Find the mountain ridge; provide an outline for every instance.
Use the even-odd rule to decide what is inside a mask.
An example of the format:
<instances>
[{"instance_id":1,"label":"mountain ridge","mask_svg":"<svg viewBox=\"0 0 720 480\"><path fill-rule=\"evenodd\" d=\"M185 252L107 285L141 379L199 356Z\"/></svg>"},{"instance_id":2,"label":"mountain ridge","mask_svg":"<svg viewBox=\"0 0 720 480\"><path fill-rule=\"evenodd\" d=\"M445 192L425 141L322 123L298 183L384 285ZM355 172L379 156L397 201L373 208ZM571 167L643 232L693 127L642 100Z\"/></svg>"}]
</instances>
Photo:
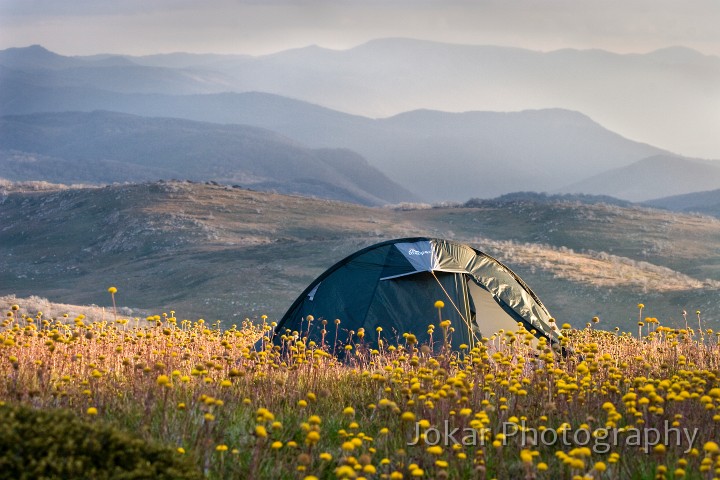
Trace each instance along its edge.
<instances>
[{"instance_id":1,"label":"mountain ridge","mask_svg":"<svg viewBox=\"0 0 720 480\"><path fill-rule=\"evenodd\" d=\"M573 193L604 194L636 202L649 202L653 199L711 189L720 188L720 162L711 160L694 159L673 155L655 155L640 160L630 165L605 172L561 189L560 193Z\"/></svg>"},{"instance_id":2,"label":"mountain ridge","mask_svg":"<svg viewBox=\"0 0 720 480\"><path fill-rule=\"evenodd\" d=\"M518 112L467 112L459 113L418 110L383 119L375 119L348 114L305 102L267 93L253 92L182 96L176 95L135 95L98 91L58 90L20 85L17 89L9 88L0 93L0 110L25 114L53 106L57 110L111 110L138 115L182 118L208 122L251 125L272 130L314 148L345 148L357 152L392 179L425 201L461 201L478 196L490 197L520 189L552 191L610 168L627 165L637 160L664 151L652 146L632 141L606 129L586 115L561 109L529 110ZM443 176L437 177L436 167L441 162L445 166Z\"/></svg>"},{"instance_id":3,"label":"mountain ridge","mask_svg":"<svg viewBox=\"0 0 720 480\"><path fill-rule=\"evenodd\" d=\"M239 183L263 189L273 188L290 193L312 194L372 204L391 203L414 198L409 193L391 181L357 154L348 150L310 149L277 133L258 127L235 125L223 125L170 118L151 118L119 113L96 111L91 113L71 112L0 117L0 141L4 154L0 158L5 176L13 180L35 180L58 181L52 174L58 163L77 168L62 168L62 183L93 182L105 183L170 178L181 178ZM102 169L113 167L106 177L93 177Z\"/></svg>"},{"instance_id":4,"label":"mountain ridge","mask_svg":"<svg viewBox=\"0 0 720 480\"><path fill-rule=\"evenodd\" d=\"M661 208L677 212L688 213L696 213L715 216L713 217L720 218L720 189L715 189L665 197L650 200L644 203L653 208Z\"/></svg>"},{"instance_id":5,"label":"mountain ridge","mask_svg":"<svg viewBox=\"0 0 720 480\"><path fill-rule=\"evenodd\" d=\"M0 111L8 114L71 110L107 110L154 117L174 117L219 123L245 124L272 130L312 148L346 149L356 152L391 179L423 201L462 201L472 197L492 197L517 190L564 191L610 169L623 168L645 158L672 153L647 143L638 142L605 128L606 122L582 109L528 107L513 112L481 111L467 107L473 102L470 96L461 113L419 107L389 117L372 118L348 114L302 100L308 96L299 90L294 100L271 93L210 93L186 95L188 91L211 91L221 88L238 88L236 73L272 91L275 78L294 86L293 75L318 75L326 67L297 60L324 50L341 69L355 67L352 58L377 66L399 54L393 50L411 49L416 54L400 56L409 64L424 68L442 61L462 66L477 54L488 60L473 71L473 75L495 75L493 68L512 73L513 81L521 81L527 70L538 73L536 80L554 89L572 84L575 74L587 80L586 66L596 69L608 60L611 74L606 80L615 84L634 71L633 82L643 82L641 72L679 80L678 62L691 62L682 75L690 75L696 67L710 69L698 78L701 83L713 77L714 62L681 48L660 49L650 54L616 54L604 51L567 50L539 53L531 50L453 45L404 39L387 39L366 43L347 50L330 50L314 47L257 57L172 54L168 56L145 58L145 65L113 66L113 56L65 59L76 66L59 75L41 69L31 75L8 68L7 51L0 52ZM499 82L506 89L503 98L516 96L513 83ZM440 85L444 80L421 75L417 82ZM555 69L549 69L543 55L562 59ZM393 89L406 81L399 77L399 85L390 85L383 98L394 98ZM64 58L35 46L41 57ZM630 187L628 200L649 200L647 196L637 197ZM426 53L437 60L421 62L417 56ZM319 84L334 89L331 75ZM122 73L133 72L133 83L124 81ZM667 178L672 170L656 162L654 169L664 169ZM587 193L607 193L621 197L624 193L593 190ZM712 87L697 84L711 94L720 82ZM285 74L269 75L277 66ZM505 57L517 54L517 64ZM86 66L109 61L110 66ZM399 69L394 59L388 68ZM686 193L687 189L660 193ZM716 184L703 184L703 188L715 188ZM348 58L347 51L361 56ZM358 85L360 95L366 86ZM349 76L352 81L365 78ZM134 74L142 70L144 78ZM159 90L167 93L147 93Z\"/></svg>"},{"instance_id":6,"label":"mountain ridge","mask_svg":"<svg viewBox=\"0 0 720 480\"><path fill-rule=\"evenodd\" d=\"M177 78L174 84L167 79L163 88L154 92L196 93L262 91L303 100L338 110L377 118L419 108L457 112L466 110L509 111L554 107L583 112L603 125L626 136L689 156L714 158L720 151L713 126L720 122L717 111L711 108L714 100L720 98L720 57L702 54L678 46L644 53L617 53L603 50L559 49L545 52L514 47L453 44L402 39L380 39L342 50L333 50L316 47L283 51L259 56L191 54L179 63L168 57L137 57L134 61L149 67L176 67ZM151 92L152 88L130 76L118 83L118 72L96 80L96 87L129 91L135 81L134 89ZM203 82L197 82L195 76L204 73ZM182 71L192 67L193 76ZM690 125L694 128L677 128Z\"/></svg>"}]
</instances>

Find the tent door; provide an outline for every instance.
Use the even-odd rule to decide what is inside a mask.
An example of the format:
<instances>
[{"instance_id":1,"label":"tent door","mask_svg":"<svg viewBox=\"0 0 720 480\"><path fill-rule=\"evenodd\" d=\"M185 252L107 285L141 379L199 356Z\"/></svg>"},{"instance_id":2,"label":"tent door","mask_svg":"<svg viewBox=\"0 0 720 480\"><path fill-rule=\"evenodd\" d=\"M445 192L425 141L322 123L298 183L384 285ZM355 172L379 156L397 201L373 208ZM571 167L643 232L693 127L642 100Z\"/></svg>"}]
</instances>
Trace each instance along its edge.
<instances>
[{"instance_id":1,"label":"tent door","mask_svg":"<svg viewBox=\"0 0 720 480\"><path fill-rule=\"evenodd\" d=\"M474 303L468 289L468 275L461 273L455 273L443 272L442 276L445 282L453 282L445 286L434 272L430 272L444 293L446 303L450 304L445 306L459 316L460 324L454 324L454 336L453 343L458 345L464 343L469 344L470 348L474 347L476 342L481 338L474 322ZM448 288L454 293L454 297L449 294Z\"/></svg>"},{"instance_id":2,"label":"tent door","mask_svg":"<svg viewBox=\"0 0 720 480\"><path fill-rule=\"evenodd\" d=\"M470 315L473 319L473 326L476 335L480 338L484 336L488 338L502 329L506 331L517 331L517 321L510 316L497 302L490 292L475 282L470 276L466 276L467 280L468 297L471 297Z\"/></svg>"}]
</instances>

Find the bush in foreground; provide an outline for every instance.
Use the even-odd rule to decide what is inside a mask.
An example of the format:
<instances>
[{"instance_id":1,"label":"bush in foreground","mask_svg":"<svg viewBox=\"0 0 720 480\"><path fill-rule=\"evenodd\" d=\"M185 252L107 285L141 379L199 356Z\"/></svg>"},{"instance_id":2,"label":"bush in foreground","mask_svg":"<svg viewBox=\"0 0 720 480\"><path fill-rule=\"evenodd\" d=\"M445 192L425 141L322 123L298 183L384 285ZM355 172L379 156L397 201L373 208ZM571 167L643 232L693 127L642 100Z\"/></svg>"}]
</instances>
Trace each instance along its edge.
<instances>
[{"instance_id":1,"label":"bush in foreground","mask_svg":"<svg viewBox=\"0 0 720 480\"><path fill-rule=\"evenodd\" d=\"M74 478L111 479L164 479L187 480L203 478L194 467L174 451L133 437L126 433L106 425L80 420L73 413L63 410L44 411L22 406L2 405L0 409L0 474L1 478L26 479L69 479Z\"/></svg>"}]
</instances>

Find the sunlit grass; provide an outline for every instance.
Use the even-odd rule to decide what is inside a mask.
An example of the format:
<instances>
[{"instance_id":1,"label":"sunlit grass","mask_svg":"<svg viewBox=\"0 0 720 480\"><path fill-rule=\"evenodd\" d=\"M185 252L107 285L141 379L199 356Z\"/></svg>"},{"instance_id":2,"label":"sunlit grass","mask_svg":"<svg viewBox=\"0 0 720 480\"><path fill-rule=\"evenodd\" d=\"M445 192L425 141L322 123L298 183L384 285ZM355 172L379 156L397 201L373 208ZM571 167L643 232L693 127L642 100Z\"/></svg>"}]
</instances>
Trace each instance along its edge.
<instances>
[{"instance_id":1,"label":"sunlit grass","mask_svg":"<svg viewBox=\"0 0 720 480\"><path fill-rule=\"evenodd\" d=\"M346 332L341 323L310 319L326 329L321 344L306 342L298 332L283 332L282 346L255 352L252 345L273 328L265 317L259 326L248 321L232 326L178 319L173 311L140 319L115 317L104 321L84 317L47 319L40 312L26 312L20 304L7 311L2 327L0 400L42 408L67 408L91 422L109 422L145 438L153 438L192 458L209 478L715 478L720 469L720 348L717 334L705 329L697 312L697 328L670 329L643 315L639 304L638 330L634 334L596 330L596 319L582 330L564 328L563 346L573 353L565 357L524 329L501 333L453 352L447 347L453 326L442 315L444 304L437 302L438 316L420 328L435 330L446 347L434 351L407 332L398 346L385 343L374 349L366 347L366 334L381 339L383 332ZM538 432L620 431L620 441L562 443L524 442L512 425ZM634 429L668 427L697 432L692 441L634 445L626 437ZM345 354L341 363L331 353L339 347ZM441 436L456 429L456 442Z\"/></svg>"}]
</instances>

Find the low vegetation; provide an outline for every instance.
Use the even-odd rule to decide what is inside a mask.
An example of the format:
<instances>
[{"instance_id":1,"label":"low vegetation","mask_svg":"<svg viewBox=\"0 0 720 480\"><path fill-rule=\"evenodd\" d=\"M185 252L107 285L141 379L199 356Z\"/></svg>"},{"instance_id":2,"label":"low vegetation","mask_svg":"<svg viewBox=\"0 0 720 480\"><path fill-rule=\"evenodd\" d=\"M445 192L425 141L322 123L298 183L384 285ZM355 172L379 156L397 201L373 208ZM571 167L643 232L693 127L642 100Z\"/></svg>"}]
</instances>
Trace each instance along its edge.
<instances>
[{"instance_id":1,"label":"low vegetation","mask_svg":"<svg viewBox=\"0 0 720 480\"><path fill-rule=\"evenodd\" d=\"M244 318L279 318L310 282L342 258L372 244L396 238L426 236L449 239L468 244L500 259L529 284L561 323L582 324L597 314L610 324L630 331L634 325L632 306L643 301L665 325L678 327L682 309L718 312L720 220L636 207L628 208L605 204L585 204L578 201L528 200L486 201L471 208L380 209L296 196L281 195L217 185L170 181L129 185L113 185L102 188L31 191L21 185L5 194L0 186L0 271L4 273L0 295L43 296L63 303L109 305L106 293L96 287L112 277L128 301L125 305L146 310L121 314L132 318L174 308L189 318L241 323ZM720 328L720 320L707 316L708 327Z\"/></svg>"},{"instance_id":2,"label":"low vegetation","mask_svg":"<svg viewBox=\"0 0 720 480\"><path fill-rule=\"evenodd\" d=\"M714 478L720 470L720 448L716 442L720 426L720 347L718 334L704 327L700 312L687 316L684 329L668 328L643 315L644 305L639 305L637 332L597 331L597 318L582 330L563 325L567 357L520 327L516 332L502 332L454 352L417 344L411 332L400 346L381 343L378 349L368 349L366 339L385 338L386 332L345 332L341 322L314 321L315 327L325 329L328 344L337 337L345 354L342 363L329 353L334 347L307 342L292 332L283 332L282 348L268 343L257 353L252 345L271 331L272 323L229 325L179 319L173 311L132 320L107 312L104 320L84 316L51 318L15 304L7 310L0 337L2 348L0 392L3 435L23 445L36 445L16 455L5 449L3 462L46 464L79 435L115 435L139 458L154 452L165 462L167 449L195 474L211 478L528 478ZM453 327L441 319L443 305L437 304L440 315L425 326L447 342ZM103 462L118 454L118 443L104 442ZM85 466L87 456L77 450L64 455ZM44 422L56 423L55 429L37 428Z\"/></svg>"},{"instance_id":3,"label":"low vegetation","mask_svg":"<svg viewBox=\"0 0 720 480\"><path fill-rule=\"evenodd\" d=\"M200 480L202 476L191 462L180 456L171 448L150 443L117 429L104 424L85 421L68 411L57 409L39 409L21 405L13 406L3 405L0 409L0 427L4 433L0 440L0 466L3 478L23 479L54 478L91 478L95 480L111 480L148 478L168 480Z\"/></svg>"}]
</instances>

